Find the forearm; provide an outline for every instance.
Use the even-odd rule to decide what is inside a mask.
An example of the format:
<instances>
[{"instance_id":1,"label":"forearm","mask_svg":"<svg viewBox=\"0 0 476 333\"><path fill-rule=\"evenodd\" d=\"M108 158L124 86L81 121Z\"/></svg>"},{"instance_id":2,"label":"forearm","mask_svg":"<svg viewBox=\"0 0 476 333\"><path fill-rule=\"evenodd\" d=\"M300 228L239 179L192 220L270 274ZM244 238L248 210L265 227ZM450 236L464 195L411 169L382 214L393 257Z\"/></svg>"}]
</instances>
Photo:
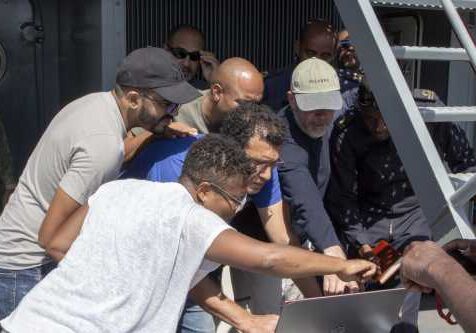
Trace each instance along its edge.
<instances>
[{"instance_id":1,"label":"forearm","mask_svg":"<svg viewBox=\"0 0 476 333\"><path fill-rule=\"evenodd\" d=\"M262 208L258 208L258 212L263 225L263 227L270 241L274 243L288 245L300 246L300 242L298 238L294 233L291 227L289 216L288 206L282 201L272 206Z\"/></svg>"},{"instance_id":2,"label":"forearm","mask_svg":"<svg viewBox=\"0 0 476 333\"><path fill-rule=\"evenodd\" d=\"M299 289L303 294L306 298L313 297L317 297L322 296L322 292L320 287L315 277L308 277L310 278L295 279L293 280ZM346 255L340 246L336 245L325 249L323 251L325 255L331 256L339 258L346 259Z\"/></svg>"},{"instance_id":3,"label":"forearm","mask_svg":"<svg viewBox=\"0 0 476 333\"><path fill-rule=\"evenodd\" d=\"M476 318L473 316L476 308L476 283L470 275L456 262L453 262L435 267L430 266L429 271L435 282L433 286L442 298L446 306L449 308L465 331L470 332L476 332Z\"/></svg>"},{"instance_id":4,"label":"forearm","mask_svg":"<svg viewBox=\"0 0 476 333\"><path fill-rule=\"evenodd\" d=\"M61 261L69 249L72 244L79 234L83 224L86 215L88 210L88 206L86 205L77 210L75 213L60 226L46 246L46 251L51 258L57 262Z\"/></svg>"},{"instance_id":5,"label":"forearm","mask_svg":"<svg viewBox=\"0 0 476 333\"><path fill-rule=\"evenodd\" d=\"M144 130L144 131L136 136L131 133L124 139L124 162L128 162L133 159L136 154L146 145L152 140L154 136L153 133Z\"/></svg>"},{"instance_id":6,"label":"forearm","mask_svg":"<svg viewBox=\"0 0 476 333\"><path fill-rule=\"evenodd\" d=\"M44 248L46 248L51 240L58 229L67 219L71 217L74 213L81 205L72 198L64 191L60 188L58 188L52 201L47 212L39 231L38 236L38 241L40 245Z\"/></svg>"},{"instance_id":7,"label":"forearm","mask_svg":"<svg viewBox=\"0 0 476 333\"><path fill-rule=\"evenodd\" d=\"M268 252L261 267L257 269L260 273L265 273L283 277L289 277L293 279L340 273L344 266L345 260L293 247L288 247L277 245L272 245Z\"/></svg>"},{"instance_id":8,"label":"forearm","mask_svg":"<svg viewBox=\"0 0 476 333\"><path fill-rule=\"evenodd\" d=\"M198 304L208 312L228 323L239 330L244 330L251 316L248 312L223 294L219 286L214 282L208 278L205 278L191 290L189 294L193 301Z\"/></svg>"}]
</instances>

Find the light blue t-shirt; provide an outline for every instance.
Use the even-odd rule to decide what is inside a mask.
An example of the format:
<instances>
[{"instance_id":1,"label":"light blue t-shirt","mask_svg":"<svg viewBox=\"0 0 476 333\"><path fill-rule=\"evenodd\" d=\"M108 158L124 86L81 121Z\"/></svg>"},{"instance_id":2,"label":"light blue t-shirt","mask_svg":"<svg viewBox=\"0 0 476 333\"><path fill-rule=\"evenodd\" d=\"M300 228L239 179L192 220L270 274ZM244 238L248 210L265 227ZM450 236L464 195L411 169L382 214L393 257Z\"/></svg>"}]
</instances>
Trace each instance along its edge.
<instances>
[{"instance_id":1,"label":"light blue t-shirt","mask_svg":"<svg viewBox=\"0 0 476 333\"><path fill-rule=\"evenodd\" d=\"M126 168L120 178L128 178L145 179L160 182L177 182L181 174L182 169L188 150L193 143L205 135L197 135L199 136L173 139L165 139L157 140L149 144ZM282 200L278 174L276 168L273 168L271 178L257 194L251 195L251 199L257 208L264 208L276 204Z\"/></svg>"}]
</instances>

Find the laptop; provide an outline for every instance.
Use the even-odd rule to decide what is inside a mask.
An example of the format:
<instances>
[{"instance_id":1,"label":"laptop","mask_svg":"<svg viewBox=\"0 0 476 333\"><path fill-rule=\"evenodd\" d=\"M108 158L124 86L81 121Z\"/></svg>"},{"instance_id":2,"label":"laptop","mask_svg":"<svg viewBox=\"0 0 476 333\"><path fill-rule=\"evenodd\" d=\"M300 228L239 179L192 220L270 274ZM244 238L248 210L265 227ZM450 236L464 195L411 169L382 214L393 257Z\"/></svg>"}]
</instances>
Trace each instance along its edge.
<instances>
[{"instance_id":1,"label":"laptop","mask_svg":"<svg viewBox=\"0 0 476 333\"><path fill-rule=\"evenodd\" d=\"M400 310L407 291L403 288L392 289L334 296L321 297L290 302L283 304L281 314L277 328L276 333L350 333L383 333L390 332L391 328L399 319Z\"/></svg>"}]
</instances>

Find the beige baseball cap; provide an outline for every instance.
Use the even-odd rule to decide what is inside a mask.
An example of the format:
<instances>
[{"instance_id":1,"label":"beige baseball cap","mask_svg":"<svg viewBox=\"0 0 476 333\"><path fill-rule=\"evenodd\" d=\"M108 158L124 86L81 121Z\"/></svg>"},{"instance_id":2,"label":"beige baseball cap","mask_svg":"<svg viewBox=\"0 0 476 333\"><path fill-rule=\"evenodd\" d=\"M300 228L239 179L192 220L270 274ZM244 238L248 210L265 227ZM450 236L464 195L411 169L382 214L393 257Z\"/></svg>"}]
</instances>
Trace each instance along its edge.
<instances>
[{"instance_id":1,"label":"beige baseball cap","mask_svg":"<svg viewBox=\"0 0 476 333\"><path fill-rule=\"evenodd\" d=\"M340 91L340 85L338 76L333 67L323 60L314 57L303 61L297 65L292 74L291 87L291 91L295 96L298 107L301 111L326 110L332 110L336 111L341 109L343 105L343 100Z\"/></svg>"}]
</instances>

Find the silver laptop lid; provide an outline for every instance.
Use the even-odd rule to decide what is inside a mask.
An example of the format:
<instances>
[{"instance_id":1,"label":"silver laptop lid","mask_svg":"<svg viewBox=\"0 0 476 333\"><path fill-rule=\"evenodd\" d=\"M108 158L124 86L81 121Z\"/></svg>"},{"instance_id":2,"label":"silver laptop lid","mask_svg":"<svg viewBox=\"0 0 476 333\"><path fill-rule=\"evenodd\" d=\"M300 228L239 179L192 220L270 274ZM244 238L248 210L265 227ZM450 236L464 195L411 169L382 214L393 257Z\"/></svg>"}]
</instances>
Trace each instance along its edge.
<instances>
[{"instance_id":1,"label":"silver laptop lid","mask_svg":"<svg viewBox=\"0 0 476 333\"><path fill-rule=\"evenodd\" d=\"M359 332L374 333L390 332L391 328L398 320L400 309L407 291L403 288L393 289L335 296L322 297L303 300L284 304L282 310L276 333L354 333Z\"/></svg>"}]
</instances>

